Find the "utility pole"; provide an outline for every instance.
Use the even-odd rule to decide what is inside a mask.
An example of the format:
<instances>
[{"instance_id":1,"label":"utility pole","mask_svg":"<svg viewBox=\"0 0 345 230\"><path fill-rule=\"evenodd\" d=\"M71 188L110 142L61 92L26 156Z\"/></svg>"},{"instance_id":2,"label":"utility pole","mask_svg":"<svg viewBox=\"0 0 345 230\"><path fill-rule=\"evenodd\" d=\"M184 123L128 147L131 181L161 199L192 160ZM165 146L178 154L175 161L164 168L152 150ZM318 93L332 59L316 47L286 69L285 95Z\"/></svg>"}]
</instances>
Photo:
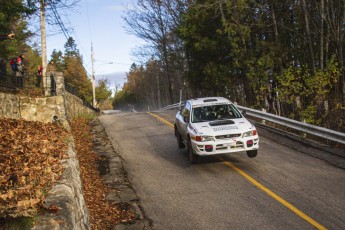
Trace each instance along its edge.
<instances>
[{"instance_id":1,"label":"utility pole","mask_svg":"<svg viewBox=\"0 0 345 230\"><path fill-rule=\"evenodd\" d=\"M92 71L91 75L92 73L91 79L92 77L92 85L93 101L93 107L96 107L95 89L95 79L94 64L94 56L93 45L91 42L91 59L92 67Z\"/></svg>"},{"instance_id":2,"label":"utility pole","mask_svg":"<svg viewBox=\"0 0 345 230\"><path fill-rule=\"evenodd\" d=\"M49 96L50 94L47 89L49 88L48 84L46 72L47 72L47 57L46 42L46 38L45 19L45 0L40 0L40 18L41 40L42 58L42 64L43 70L42 74L44 91L45 92L45 96Z\"/></svg>"}]
</instances>

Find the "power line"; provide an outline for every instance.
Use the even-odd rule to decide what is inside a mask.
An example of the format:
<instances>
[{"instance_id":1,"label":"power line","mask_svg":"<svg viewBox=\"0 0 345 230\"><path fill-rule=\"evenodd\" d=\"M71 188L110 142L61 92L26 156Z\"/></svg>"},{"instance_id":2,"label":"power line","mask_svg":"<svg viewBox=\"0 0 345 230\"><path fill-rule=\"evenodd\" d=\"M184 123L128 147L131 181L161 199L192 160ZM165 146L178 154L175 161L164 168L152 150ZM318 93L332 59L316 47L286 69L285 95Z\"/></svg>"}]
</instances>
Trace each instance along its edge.
<instances>
[{"instance_id":1,"label":"power line","mask_svg":"<svg viewBox=\"0 0 345 230\"><path fill-rule=\"evenodd\" d=\"M63 23L60 16L59 17L59 13L58 13L55 5L53 4L52 3L51 8L53 13L58 24L64 35L66 39L67 40L68 40L70 36L69 36L68 32Z\"/></svg>"},{"instance_id":2,"label":"power line","mask_svg":"<svg viewBox=\"0 0 345 230\"><path fill-rule=\"evenodd\" d=\"M86 6L87 19L88 23L89 33L91 39L91 43L93 39L92 38L91 28L90 24L90 20L88 6L88 1L84 1L87 3L85 4Z\"/></svg>"},{"instance_id":3,"label":"power line","mask_svg":"<svg viewBox=\"0 0 345 230\"><path fill-rule=\"evenodd\" d=\"M54 4L51 6L52 11L57 22L64 35L67 41L70 37L71 37L62 20L57 10L55 5ZM72 27L70 20L68 18L66 14L65 17L70 27ZM87 75L91 76L91 74L87 71L86 67L82 64L83 68L87 74ZM72 30L73 34L77 37L75 38L79 40L79 36L75 32L73 28ZM78 44L84 52L85 53L86 53L83 47L80 42L77 42L77 46ZM70 47L73 48L75 47Z\"/></svg>"}]
</instances>

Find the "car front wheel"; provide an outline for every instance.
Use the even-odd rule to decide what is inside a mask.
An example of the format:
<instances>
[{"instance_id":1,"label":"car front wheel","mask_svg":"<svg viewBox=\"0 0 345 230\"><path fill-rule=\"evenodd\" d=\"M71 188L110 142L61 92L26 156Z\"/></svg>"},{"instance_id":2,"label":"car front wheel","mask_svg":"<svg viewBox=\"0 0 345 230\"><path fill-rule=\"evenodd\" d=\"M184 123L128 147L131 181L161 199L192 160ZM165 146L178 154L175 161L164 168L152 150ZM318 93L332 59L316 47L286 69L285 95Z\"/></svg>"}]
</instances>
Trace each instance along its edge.
<instances>
[{"instance_id":1,"label":"car front wheel","mask_svg":"<svg viewBox=\"0 0 345 230\"><path fill-rule=\"evenodd\" d=\"M247 155L249 158L253 158L257 156L257 154L258 150L249 150L248 152L247 150Z\"/></svg>"},{"instance_id":2,"label":"car front wheel","mask_svg":"<svg viewBox=\"0 0 345 230\"><path fill-rule=\"evenodd\" d=\"M177 141L178 147L181 149L185 147L185 144L184 144L181 136L177 128L175 126L175 134Z\"/></svg>"},{"instance_id":3,"label":"car front wheel","mask_svg":"<svg viewBox=\"0 0 345 230\"><path fill-rule=\"evenodd\" d=\"M187 147L187 151L189 160L191 164L193 164L197 163L198 157L198 155L194 154L193 148L192 147L191 142L192 141L188 140Z\"/></svg>"}]
</instances>

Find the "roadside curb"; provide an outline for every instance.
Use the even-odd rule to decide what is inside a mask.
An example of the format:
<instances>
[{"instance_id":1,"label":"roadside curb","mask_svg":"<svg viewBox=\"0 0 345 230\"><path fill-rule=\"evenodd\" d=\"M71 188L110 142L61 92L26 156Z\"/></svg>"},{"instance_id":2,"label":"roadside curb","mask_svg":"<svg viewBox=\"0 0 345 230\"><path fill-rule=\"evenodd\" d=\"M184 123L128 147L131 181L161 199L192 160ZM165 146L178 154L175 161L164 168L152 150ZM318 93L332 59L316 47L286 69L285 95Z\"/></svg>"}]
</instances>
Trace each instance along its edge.
<instances>
[{"instance_id":1,"label":"roadside curb","mask_svg":"<svg viewBox=\"0 0 345 230\"><path fill-rule=\"evenodd\" d=\"M93 150L100 158L99 167L100 173L106 185L114 191L106 194L106 200L114 203L123 209L128 210L132 210L136 216L135 220L118 224L111 229L116 230L128 230L151 229L151 221L147 219L140 205L140 200L127 177L127 173L123 165L122 159L116 150L112 145L104 128L99 120L95 119L90 124L92 128L93 142Z\"/></svg>"}]
</instances>

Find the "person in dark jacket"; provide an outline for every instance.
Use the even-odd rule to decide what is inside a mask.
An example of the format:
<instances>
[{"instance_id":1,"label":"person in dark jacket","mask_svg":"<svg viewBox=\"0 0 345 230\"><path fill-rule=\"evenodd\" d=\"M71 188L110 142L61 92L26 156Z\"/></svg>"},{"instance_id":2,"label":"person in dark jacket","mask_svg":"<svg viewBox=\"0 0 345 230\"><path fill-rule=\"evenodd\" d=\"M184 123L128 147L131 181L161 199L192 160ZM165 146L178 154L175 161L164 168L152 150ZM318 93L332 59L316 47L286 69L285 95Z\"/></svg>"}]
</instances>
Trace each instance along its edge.
<instances>
[{"instance_id":1,"label":"person in dark jacket","mask_svg":"<svg viewBox=\"0 0 345 230\"><path fill-rule=\"evenodd\" d=\"M16 73L17 83L17 87L18 87L22 88L24 83L24 59L25 55L23 54L22 54L18 56L16 62Z\"/></svg>"},{"instance_id":2,"label":"person in dark jacket","mask_svg":"<svg viewBox=\"0 0 345 230\"><path fill-rule=\"evenodd\" d=\"M40 87L42 79L43 71L43 67L42 66L38 66L37 76L36 87Z\"/></svg>"},{"instance_id":3,"label":"person in dark jacket","mask_svg":"<svg viewBox=\"0 0 345 230\"><path fill-rule=\"evenodd\" d=\"M7 73L7 63L5 59L1 59L0 66L0 77L2 78L6 77Z\"/></svg>"}]
</instances>

